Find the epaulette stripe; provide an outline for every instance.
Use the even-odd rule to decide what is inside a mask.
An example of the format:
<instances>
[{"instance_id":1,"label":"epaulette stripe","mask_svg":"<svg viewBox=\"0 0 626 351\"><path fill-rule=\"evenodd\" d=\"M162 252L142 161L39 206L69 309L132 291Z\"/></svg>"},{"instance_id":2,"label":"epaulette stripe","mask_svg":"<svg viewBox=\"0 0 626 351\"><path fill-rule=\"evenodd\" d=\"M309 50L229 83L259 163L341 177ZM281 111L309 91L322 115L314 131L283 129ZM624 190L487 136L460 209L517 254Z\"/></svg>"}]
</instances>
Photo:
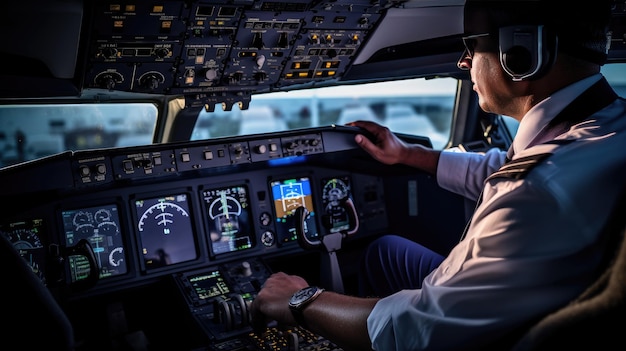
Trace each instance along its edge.
<instances>
[{"instance_id":1,"label":"epaulette stripe","mask_svg":"<svg viewBox=\"0 0 626 351\"><path fill-rule=\"evenodd\" d=\"M490 175L487 179L488 180L499 177L503 178L507 178L520 179L526 176L532 169L546 158L553 154L551 153L543 153L522 158L505 163L499 170Z\"/></svg>"}]
</instances>

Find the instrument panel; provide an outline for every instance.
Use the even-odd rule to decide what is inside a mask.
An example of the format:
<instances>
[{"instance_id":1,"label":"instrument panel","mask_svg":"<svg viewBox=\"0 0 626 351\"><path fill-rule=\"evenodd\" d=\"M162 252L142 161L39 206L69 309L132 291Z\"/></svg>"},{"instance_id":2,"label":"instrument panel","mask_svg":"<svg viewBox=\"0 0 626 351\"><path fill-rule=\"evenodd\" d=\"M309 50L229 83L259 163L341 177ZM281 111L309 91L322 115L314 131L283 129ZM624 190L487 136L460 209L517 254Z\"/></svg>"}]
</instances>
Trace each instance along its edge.
<instances>
[{"instance_id":1,"label":"instrument panel","mask_svg":"<svg viewBox=\"0 0 626 351\"><path fill-rule=\"evenodd\" d=\"M58 288L70 299L110 292L117 289L148 284L169 275L236 260L286 255L303 250L298 243L296 208L303 206L309 214L304 223L304 232L308 241L317 242L325 235L351 228L341 201L349 197L358 211L362 226L355 238L374 235L390 227L384 199L384 184L380 177L349 165L366 155L353 141L355 128L331 126L270 134L261 139L257 136L111 149L68 152L1 170L0 180L16 186L2 191L0 198L16 205L5 211L5 220L0 225L0 232L7 236L34 270L51 289ZM92 248L98 276L95 285L69 292L63 287L87 280L92 271L89 258L75 254L65 254L81 241L87 241ZM212 163L204 157L206 150L212 150L229 162ZM261 144L276 154L255 158L250 150L257 150ZM47 182L29 182L28 179L41 178L45 169ZM154 159L165 155L173 155L160 164ZM200 166L187 167L188 161Z\"/></svg>"}]
</instances>

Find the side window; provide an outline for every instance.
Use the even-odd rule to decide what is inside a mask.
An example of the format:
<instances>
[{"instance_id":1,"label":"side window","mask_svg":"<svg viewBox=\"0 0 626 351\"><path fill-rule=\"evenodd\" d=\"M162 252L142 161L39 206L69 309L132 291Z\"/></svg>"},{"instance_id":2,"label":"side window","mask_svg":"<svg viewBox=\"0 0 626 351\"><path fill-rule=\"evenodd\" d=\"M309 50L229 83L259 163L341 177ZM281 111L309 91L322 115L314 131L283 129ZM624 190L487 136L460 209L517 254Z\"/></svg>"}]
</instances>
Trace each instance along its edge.
<instances>
[{"instance_id":1,"label":"side window","mask_svg":"<svg viewBox=\"0 0 626 351\"><path fill-rule=\"evenodd\" d=\"M98 103L81 103L69 102L54 104L9 104L0 106L0 168L21 162L37 159L69 150L77 151L87 149L117 147L148 144L152 142L158 114L157 106L147 102L106 104Z\"/></svg>"}]
</instances>

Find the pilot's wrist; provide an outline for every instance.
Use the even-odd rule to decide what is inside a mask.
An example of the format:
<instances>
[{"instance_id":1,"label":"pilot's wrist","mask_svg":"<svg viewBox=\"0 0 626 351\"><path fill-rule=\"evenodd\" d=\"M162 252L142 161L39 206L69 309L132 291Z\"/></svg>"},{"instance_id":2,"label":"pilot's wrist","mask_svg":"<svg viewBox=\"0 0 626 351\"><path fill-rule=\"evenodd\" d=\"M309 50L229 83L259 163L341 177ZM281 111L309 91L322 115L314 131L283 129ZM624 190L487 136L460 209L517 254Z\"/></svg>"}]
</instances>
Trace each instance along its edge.
<instances>
[{"instance_id":1,"label":"pilot's wrist","mask_svg":"<svg viewBox=\"0 0 626 351\"><path fill-rule=\"evenodd\" d=\"M304 328L309 329L303 315L304 309L309 305L316 299L317 299L324 290L325 289L314 286L310 286L300 290L293 294L289 302L289 307L294 318L298 325Z\"/></svg>"}]
</instances>

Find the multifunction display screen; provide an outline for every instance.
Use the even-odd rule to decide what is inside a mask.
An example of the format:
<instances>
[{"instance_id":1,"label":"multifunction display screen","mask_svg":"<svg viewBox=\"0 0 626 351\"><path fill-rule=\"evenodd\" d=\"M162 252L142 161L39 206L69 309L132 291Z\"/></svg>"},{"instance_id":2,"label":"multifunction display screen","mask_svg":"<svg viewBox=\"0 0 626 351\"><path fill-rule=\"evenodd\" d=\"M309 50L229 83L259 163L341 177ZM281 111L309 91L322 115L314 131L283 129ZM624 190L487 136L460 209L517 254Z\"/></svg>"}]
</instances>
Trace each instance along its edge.
<instances>
[{"instance_id":1,"label":"multifunction display screen","mask_svg":"<svg viewBox=\"0 0 626 351\"><path fill-rule=\"evenodd\" d=\"M66 244L70 246L77 244L82 239L88 240L93 250L100 272L100 278L115 276L127 273L127 265L125 249L120 227L119 215L117 205L113 204L109 204L100 206L88 207L61 211ZM89 273L89 264L86 257L72 254L69 258L71 281L75 281L88 278Z\"/></svg>"},{"instance_id":2,"label":"multifunction display screen","mask_svg":"<svg viewBox=\"0 0 626 351\"><path fill-rule=\"evenodd\" d=\"M350 209L346 206L346 202L350 197L350 178L347 176L340 177L328 178L322 180L322 200L324 212L321 216L323 225L327 228L330 233L339 232L349 230L351 226L349 213Z\"/></svg>"},{"instance_id":3,"label":"multifunction display screen","mask_svg":"<svg viewBox=\"0 0 626 351\"><path fill-rule=\"evenodd\" d=\"M312 193L310 179L306 177L292 178L271 181L270 184L276 216L277 228L277 234L279 243L286 243L297 239L296 226L296 219L294 215L297 208L302 206L309 211L309 215L303 224L304 233L310 239L315 240L319 239L319 235L315 219L316 214L314 210Z\"/></svg>"},{"instance_id":4,"label":"multifunction display screen","mask_svg":"<svg viewBox=\"0 0 626 351\"><path fill-rule=\"evenodd\" d=\"M144 262L146 269L161 267L196 259L198 255L196 246L188 196L185 192L166 196L140 199L134 202L137 219L136 227L139 234Z\"/></svg>"},{"instance_id":5,"label":"multifunction display screen","mask_svg":"<svg viewBox=\"0 0 626 351\"><path fill-rule=\"evenodd\" d=\"M242 185L233 186L203 190L202 194L205 204L205 211L208 224L211 250L212 254L219 254L248 249L252 247L252 235L250 221L250 203L247 188Z\"/></svg>"},{"instance_id":6,"label":"multifunction display screen","mask_svg":"<svg viewBox=\"0 0 626 351\"><path fill-rule=\"evenodd\" d=\"M191 275L187 277L188 281L192 288L198 300L204 300L219 296L230 294L230 289L224 279L220 271L216 269L205 273Z\"/></svg>"}]
</instances>

